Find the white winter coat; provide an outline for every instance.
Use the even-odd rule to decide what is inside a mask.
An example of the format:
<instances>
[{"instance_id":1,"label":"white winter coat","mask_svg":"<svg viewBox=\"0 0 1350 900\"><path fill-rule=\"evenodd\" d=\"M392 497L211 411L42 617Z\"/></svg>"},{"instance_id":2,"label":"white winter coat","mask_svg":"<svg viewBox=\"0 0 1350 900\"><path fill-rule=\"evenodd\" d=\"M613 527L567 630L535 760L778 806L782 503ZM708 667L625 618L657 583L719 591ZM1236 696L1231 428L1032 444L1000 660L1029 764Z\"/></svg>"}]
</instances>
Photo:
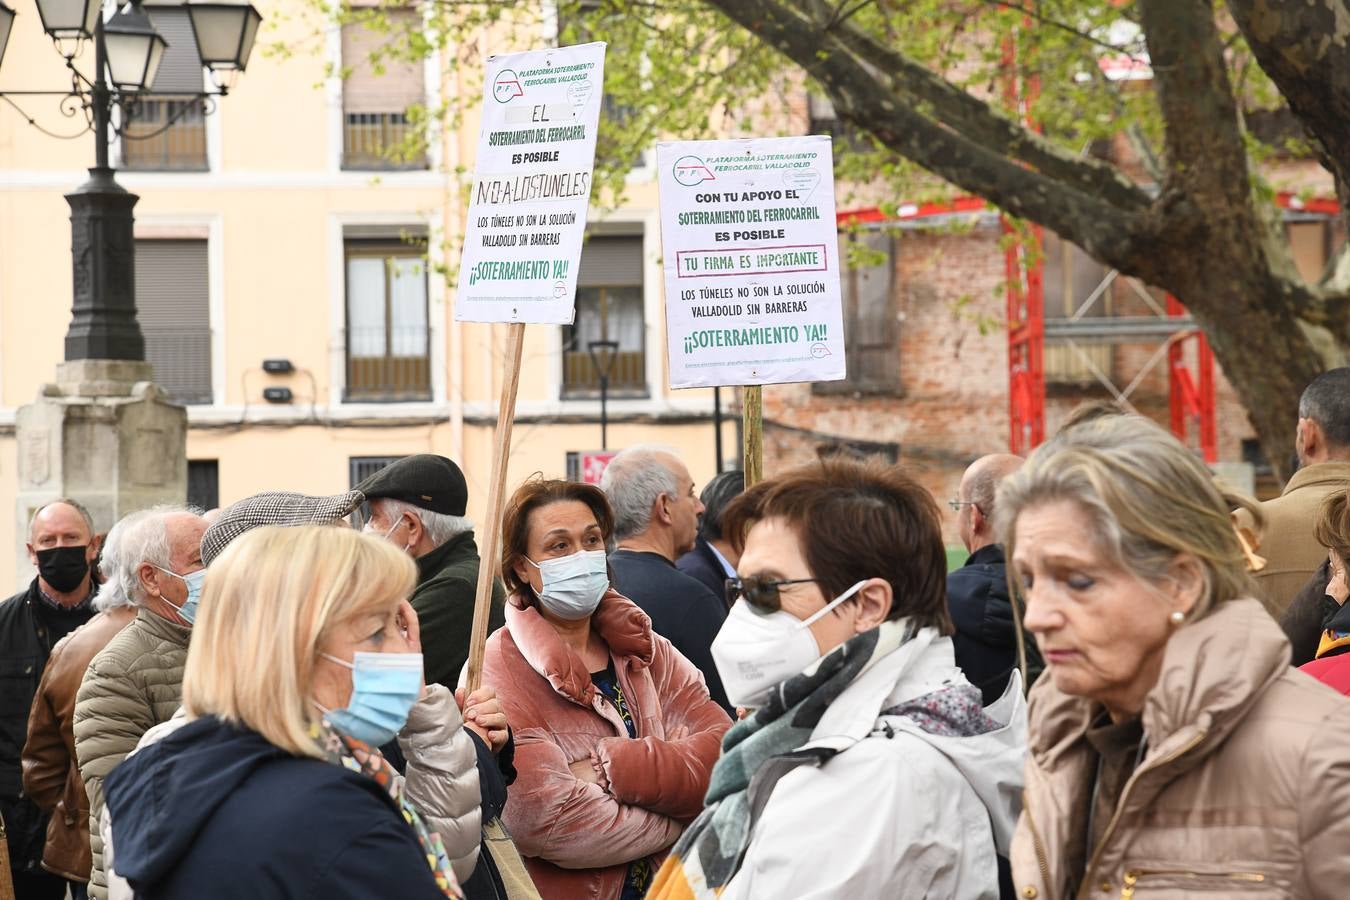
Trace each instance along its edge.
<instances>
[{"instance_id":1,"label":"white winter coat","mask_svg":"<svg viewBox=\"0 0 1350 900\"><path fill-rule=\"evenodd\" d=\"M877 663L854 682L829 707L804 748L829 747L842 751L821 766L805 765L792 769L777 782L757 820L743 864L720 900L856 898L998 900L996 853L1007 856L1020 806L1027 738L1026 708L1019 677L1014 677L1001 699L984 711L1004 727L974 737L943 737L924 732L909 718L880 715L881 711L948 686L968 683L955 665L951 638L928 639L923 634Z\"/></svg>"}]
</instances>

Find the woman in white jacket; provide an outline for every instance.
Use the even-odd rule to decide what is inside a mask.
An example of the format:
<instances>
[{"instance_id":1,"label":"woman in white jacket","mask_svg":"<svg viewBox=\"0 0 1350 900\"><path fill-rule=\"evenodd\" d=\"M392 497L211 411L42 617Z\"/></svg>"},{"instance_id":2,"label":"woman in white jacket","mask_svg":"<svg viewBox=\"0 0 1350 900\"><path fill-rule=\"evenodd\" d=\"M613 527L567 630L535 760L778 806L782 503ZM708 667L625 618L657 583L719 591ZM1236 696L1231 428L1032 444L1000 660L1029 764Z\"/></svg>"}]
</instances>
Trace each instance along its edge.
<instances>
[{"instance_id":1,"label":"woman in white jacket","mask_svg":"<svg viewBox=\"0 0 1350 900\"><path fill-rule=\"evenodd\" d=\"M728 582L729 599L736 601L711 650L731 701L754 710L727 734L708 794L709 804L663 865L649 898L867 897L996 899L1006 881L1006 856L1019 807L1026 739L1025 709L1018 677L995 705L983 708L980 695L955 666L945 591L945 562L937 506L927 491L895 467L835 459L805 467L753 487L724 511L724 532L741 550L737 578Z\"/></svg>"}]
</instances>

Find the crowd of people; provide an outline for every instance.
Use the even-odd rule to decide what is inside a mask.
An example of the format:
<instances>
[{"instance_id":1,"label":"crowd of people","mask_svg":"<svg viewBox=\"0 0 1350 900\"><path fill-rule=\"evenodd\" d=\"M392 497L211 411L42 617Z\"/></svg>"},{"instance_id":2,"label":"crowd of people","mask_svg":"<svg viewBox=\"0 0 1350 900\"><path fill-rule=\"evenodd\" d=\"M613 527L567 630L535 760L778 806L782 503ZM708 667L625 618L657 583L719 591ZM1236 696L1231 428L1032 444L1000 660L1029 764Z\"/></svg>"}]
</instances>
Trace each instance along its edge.
<instances>
[{"instance_id":1,"label":"crowd of people","mask_svg":"<svg viewBox=\"0 0 1350 900\"><path fill-rule=\"evenodd\" d=\"M941 506L903 465L830 455L748 486L741 472L721 473L700 491L677 452L657 446L631 446L612 459L599 486L533 476L517 486L498 523L501 559L480 559L462 470L430 453L401 459L341 495L264 492L212 511L165 506L128 514L101 536L77 497L52 501L33 513L26 544L37 574L27 589L0 604L0 898L491 898L495 900L671 900L777 898L1339 897L1350 874L1350 587L1350 367L1327 371L1304 390L1294 435L1298 468L1280 496L1261 504L1225 488L1193 453L1154 423L1111 406L1084 407L1026 460L998 452L973 460L947 505L969 559L948 574ZM480 686L467 686L476 590L482 565L494 571Z\"/></svg>"}]
</instances>

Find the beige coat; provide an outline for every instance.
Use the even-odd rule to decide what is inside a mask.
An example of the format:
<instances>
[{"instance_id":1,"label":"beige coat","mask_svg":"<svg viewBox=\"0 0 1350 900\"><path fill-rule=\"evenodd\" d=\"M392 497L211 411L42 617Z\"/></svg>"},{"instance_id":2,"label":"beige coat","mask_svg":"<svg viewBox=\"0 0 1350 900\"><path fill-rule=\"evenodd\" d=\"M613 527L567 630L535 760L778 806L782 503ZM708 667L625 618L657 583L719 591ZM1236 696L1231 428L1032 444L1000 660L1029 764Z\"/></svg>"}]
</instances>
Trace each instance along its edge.
<instances>
[{"instance_id":1,"label":"beige coat","mask_svg":"<svg viewBox=\"0 0 1350 900\"><path fill-rule=\"evenodd\" d=\"M1158 682L1146 699L1142 716L1148 750L1127 784L1090 865L1086 860L1087 813L1095 780L1096 754L1084 736L1101 707L1057 691L1048 672L1030 694L1030 741L1023 812L1011 848L1017 896L1026 900L1069 897L1074 884L1079 898L1113 897L1164 900L1184 898L1344 898L1350 881L1350 700L1290 666L1287 640L1255 599L1225 603L1205 619L1180 629L1167 645Z\"/></svg>"},{"instance_id":2,"label":"beige coat","mask_svg":"<svg viewBox=\"0 0 1350 900\"><path fill-rule=\"evenodd\" d=\"M1256 529L1250 515L1244 510L1238 511L1238 524L1259 536L1258 553L1268 561L1266 567L1255 576L1268 607L1276 620L1282 615L1299 591L1326 557L1326 550L1313 539L1314 521L1322 500L1333 491L1350 486L1350 462L1326 462L1303 467L1289 480L1281 496L1260 504L1266 520L1262 529Z\"/></svg>"},{"instance_id":3,"label":"beige coat","mask_svg":"<svg viewBox=\"0 0 1350 900\"><path fill-rule=\"evenodd\" d=\"M92 863L88 893L97 900L106 900L107 892L98 822L104 803L102 787L103 778L134 749L143 735L152 727L170 719L180 704L183 675L191 629L171 622L146 609L140 609L136 618L111 640L91 663L78 690L74 718L75 747L80 773L88 793L90 816L90 843Z\"/></svg>"}]
</instances>

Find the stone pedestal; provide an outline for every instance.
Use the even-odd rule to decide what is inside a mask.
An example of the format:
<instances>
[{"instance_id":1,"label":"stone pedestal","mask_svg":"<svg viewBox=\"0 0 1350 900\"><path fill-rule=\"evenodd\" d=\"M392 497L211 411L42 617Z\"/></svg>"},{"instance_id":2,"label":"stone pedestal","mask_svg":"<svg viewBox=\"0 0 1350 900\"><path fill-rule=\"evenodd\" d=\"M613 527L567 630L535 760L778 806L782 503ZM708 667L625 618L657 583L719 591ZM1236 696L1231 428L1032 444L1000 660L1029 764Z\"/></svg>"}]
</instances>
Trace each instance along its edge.
<instances>
[{"instance_id":1,"label":"stone pedestal","mask_svg":"<svg viewBox=\"0 0 1350 900\"><path fill-rule=\"evenodd\" d=\"M67 495L88 507L97 533L103 534L125 514L159 504L185 502L187 485L186 436L186 409L168 402L163 392L152 383L153 367L142 361L81 359L58 364L56 384L45 384L36 401L17 410L16 428L18 477L16 547L19 586L26 585L34 575L25 547L31 513L47 502Z\"/></svg>"}]
</instances>

